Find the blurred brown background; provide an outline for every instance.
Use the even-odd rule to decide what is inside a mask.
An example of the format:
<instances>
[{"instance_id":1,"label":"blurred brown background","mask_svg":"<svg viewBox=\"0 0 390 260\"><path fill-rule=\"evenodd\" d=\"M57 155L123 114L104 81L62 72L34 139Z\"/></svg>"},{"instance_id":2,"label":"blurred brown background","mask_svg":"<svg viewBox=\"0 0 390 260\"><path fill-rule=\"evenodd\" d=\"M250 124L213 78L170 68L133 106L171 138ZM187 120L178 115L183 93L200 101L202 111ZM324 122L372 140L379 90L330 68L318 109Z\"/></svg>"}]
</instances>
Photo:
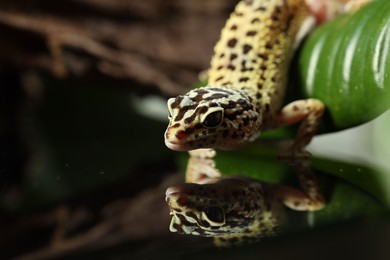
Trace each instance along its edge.
<instances>
[{"instance_id":1,"label":"blurred brown background","mask_svg":"<svg viewBox=\"0 0 390 260\"><path fill-rule=\"evenodd\" d=\"M116 0L112 1L96 0L66 0L54 1L35 0L25 1L0 1L0 46L1 70L8 71L15 69L34 69L43 70L59 78L64 78L72 76L80 77L97 73L101 75L113 85L122 84L130 88L134 85L144 88L160 89L162 93L170 95L180 93L189 88L197 80L197 73L207 68L214 43L218 39L219 31L228 15L230 10L234 7L235 1L209 0Z\"/></svg>"}]
</instances>

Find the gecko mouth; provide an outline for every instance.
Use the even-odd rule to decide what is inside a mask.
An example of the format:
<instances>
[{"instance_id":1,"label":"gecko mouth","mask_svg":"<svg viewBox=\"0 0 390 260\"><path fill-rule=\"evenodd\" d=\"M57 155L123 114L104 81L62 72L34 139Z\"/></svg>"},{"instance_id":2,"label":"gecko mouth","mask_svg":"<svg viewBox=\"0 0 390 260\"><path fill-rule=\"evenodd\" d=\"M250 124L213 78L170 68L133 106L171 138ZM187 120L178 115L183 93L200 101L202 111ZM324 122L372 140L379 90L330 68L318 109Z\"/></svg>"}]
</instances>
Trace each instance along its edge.
<instances>
[{"instance_id":1,"label":"gecko mouth","mask_svg":"<svg viewBox=\"0 0 390 260\"><path fill-rule=\"evenodd\" d=\"M186 145L170 142L169 140L165 139L165 145L170 149L176 151L185 151L189 150L184 146Z\"/></svg>"}]
</instances>

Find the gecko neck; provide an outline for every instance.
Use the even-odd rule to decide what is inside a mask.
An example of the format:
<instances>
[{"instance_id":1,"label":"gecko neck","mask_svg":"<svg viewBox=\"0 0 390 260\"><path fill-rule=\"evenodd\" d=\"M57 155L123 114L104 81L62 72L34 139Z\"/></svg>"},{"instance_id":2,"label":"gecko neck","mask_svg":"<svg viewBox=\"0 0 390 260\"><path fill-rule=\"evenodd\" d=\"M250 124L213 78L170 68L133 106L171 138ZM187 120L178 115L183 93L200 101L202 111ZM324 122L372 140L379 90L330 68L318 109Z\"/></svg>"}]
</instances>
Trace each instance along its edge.
<instances>
[{"instance_id":1,"label":"gecko neck","mask_svg":"<svg viewBox=\"0 0 390 260\"><path fill-rule=\"evenodd\" d=\"M253 99L256 110L262 113L264 119L276 112L280 107L283 100L287 69L291 58L295 42L300 26L309 15L304 0L292 0L288 1L278 0L243 0L236 7L230 18L222 31L220 40L215 47L213 56L208 74L209 85L237 89L244 92Z\"/></svg>"}]
</instances>

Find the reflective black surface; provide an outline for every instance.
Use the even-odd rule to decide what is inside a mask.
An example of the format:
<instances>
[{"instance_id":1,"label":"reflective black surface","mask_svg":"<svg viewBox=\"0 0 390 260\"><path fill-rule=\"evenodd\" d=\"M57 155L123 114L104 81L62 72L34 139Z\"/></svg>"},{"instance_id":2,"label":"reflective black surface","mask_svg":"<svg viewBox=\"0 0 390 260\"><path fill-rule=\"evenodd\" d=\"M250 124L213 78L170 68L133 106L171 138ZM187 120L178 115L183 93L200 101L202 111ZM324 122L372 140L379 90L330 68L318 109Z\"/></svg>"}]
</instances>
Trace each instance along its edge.
<instances>
[{"instance_id":1,"label":"reflective black surface","mask_svg":"<svg viewBox=\"0 0 390 260\"><path fill-rule=\"evenodd\" d=\"M0 242L1 258L24 256L34 258L85 257L131 259L135 257L180 259L185 257L191 259L222 257L233 260L243 256L272 259L284 258L299 259L317 254L321 251L335 250L336 256L366 256L370 252L378 253L378 258L390 253L387 244L389 236L387 184L390 172L359 161L355 163L314 158L313 166L320 174L319 178L329 205L317 213L292 213L295 223L300 223L300 229L257 244L223 250L214 249L210 239L174 234L169 232L169 211L164 201L165 189L173 184L182 182L187 155L167 150L162 137L167 123L142 116L133 109L135 93L126 89L107 86L86 86L77 81L59 81L39 76L43 84L27 91L17 75L1 77L0 174ZM265 141L260 150L258 142L244 150L232 152L219 152L217 162L223 172L229 175L237 174L272 182L280 182L297 185L296 181L286 165L273 161L275 146L267 152L269 141Z\"/></svg>"}]
</instances>

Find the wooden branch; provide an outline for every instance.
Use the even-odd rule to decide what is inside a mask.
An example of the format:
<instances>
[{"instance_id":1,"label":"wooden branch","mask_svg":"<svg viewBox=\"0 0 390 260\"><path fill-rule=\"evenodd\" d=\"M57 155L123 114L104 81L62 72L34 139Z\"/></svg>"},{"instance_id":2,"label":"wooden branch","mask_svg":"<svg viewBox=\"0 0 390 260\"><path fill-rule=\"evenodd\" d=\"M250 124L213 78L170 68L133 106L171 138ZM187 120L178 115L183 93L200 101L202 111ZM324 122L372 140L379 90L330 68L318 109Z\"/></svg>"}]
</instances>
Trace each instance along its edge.
<instances>
[{"instance_id":1,"label":"wooden branch","mask_svg":"<svg viewBox=\"0 0 390 260\"><path fill-rule=\"evenodd\" d=\"M162 93L169 95L181 93L189 89L197 80L197 74L208 67L213 46L219 35L219 31L235 1L209 0L146 0L106 1L100 0L56 1L55 5L49 1L38 0L7 3L0 3L0 32L0 65L8 64L17 69L28 68L49 71L56 77L63 78L71 75L82 76L95 71L113 80L130 80L138 83L142 86L158 88Z\"/></svg>"}]
</instances>

